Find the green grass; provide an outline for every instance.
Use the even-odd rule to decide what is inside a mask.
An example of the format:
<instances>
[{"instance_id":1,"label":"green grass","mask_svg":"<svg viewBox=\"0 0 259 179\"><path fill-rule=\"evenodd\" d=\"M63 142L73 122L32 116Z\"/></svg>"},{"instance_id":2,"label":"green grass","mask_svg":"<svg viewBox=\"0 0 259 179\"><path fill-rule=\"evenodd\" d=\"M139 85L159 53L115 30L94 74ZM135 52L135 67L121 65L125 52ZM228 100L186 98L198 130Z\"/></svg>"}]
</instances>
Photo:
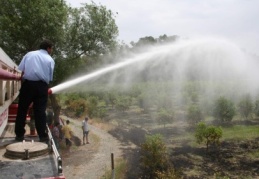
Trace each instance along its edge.
<instances>
[{"instance_id":1,"label":"green grass","mask_svg":"<svg viewBox=\"0 0 259 179\"><path fill-rule=\"evenodd\" d=\"M222 127L223 133L222 140L249 140L257 138L259 136L259 132L258 128L259 126L249 126L235 125L237 126L227 127Z\"/></svg>"},{"instance_id":2,"label":"green grass","mask_svg":"<svg viewBox=\"0 0 259 179\"><path fill-rule=\"evenodd\" d=\"M258 137L259 137L259 126L257 125L252 126L236 125L237 126L227 127L222 127L223 133L223 135L220 141L229 140L241 141L244 140L252 140ZM195 147L199 146L200 145L196 143L195 135L195 132L187 132L179 136L175 136L170 140L171 144L172 142L174 143L180 141L186 141L190 146Z\"/></svg>"},{"instance_id":3,"label":"green grass","mask_svg":"<svg viewBox=\"0 0 259 179\"><path fill-rule=\"evenodd\" d=\"M121 179L125 178L125 174L127 170L127 163L124 159L120 158L119 158L115 160L115 165L114 170L115 174L115 178L119 178ZM108 179L112 178L112 173L111 169L106 169L106 170L105 174L100 178L102 179Z\"/></svg>"}]
</instances>

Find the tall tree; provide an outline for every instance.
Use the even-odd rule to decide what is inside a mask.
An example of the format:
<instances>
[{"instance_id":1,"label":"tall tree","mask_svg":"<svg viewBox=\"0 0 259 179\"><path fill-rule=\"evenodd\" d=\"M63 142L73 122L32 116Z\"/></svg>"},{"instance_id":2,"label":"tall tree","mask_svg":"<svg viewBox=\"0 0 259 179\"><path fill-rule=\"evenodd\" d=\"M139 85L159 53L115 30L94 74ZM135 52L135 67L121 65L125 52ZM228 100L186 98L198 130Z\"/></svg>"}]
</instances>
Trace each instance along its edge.
<instances>
[{"instance_id":1,"label":"tall tree","mask_svg":"<svg viewBox=\"0 0 259 179\"><path fill-rule=\"evenodd\" d=\"M31 1L21 0L0 0L0 45L9 56L18 64L21 60L23 55L29 51L34 50L38 48L38 44L43 38L47 38L55 42L55 47L57 47L64 37L64 25L67 20L67 15L68 9L66 5L63 0L35 0Z\"/></svg>"},{"instance_id":2,"label":"tall tree","mask_svg":"<svg viewBox=\"0 0 259 179\"><path fill-rule=\"evenodd\" d=\"M118 34L118 29L115 23L113 13L104 6L99 6L92 2L92 4L85 4L84 7L78 8L72 8L67 6L63 0L35 0L31 1L19 0L7 0L9 1L0 0L0 45L9 56L18 64L25 53L36 48L39 41L43 38L47 38L53 41L55 45L54 50L54 58L56 62L53 85L57 85L80 68L84 68L86 63L94 63L98 56L107 53L116 47L116 38ZM57 119L59 115L60 109L56 96L51 94L51 100L55 115L54 119Z\"/></svg>"},{"instance_id":3,"label":"tall tree","mask_svg":"<svg viewBox=\"0 0 259 179\"><path fill-rule=\"evenodd\" d=\"M56 84L57 84L64 80L64 78L73 74L81 69L91 65L96 62L99 56L110 52L116 48L117 44L116 39L118 35L118 28L115 22L115 17L111 11L104 6L100 5L99 6L92 2L92 4L84 4L84 6L80 8L70 8L69 13L68 20L65 27L65 37L63 46L62 51L63 56L60 61L56 62L63 68L57 73Z\"/></svg>"}]
</instances>

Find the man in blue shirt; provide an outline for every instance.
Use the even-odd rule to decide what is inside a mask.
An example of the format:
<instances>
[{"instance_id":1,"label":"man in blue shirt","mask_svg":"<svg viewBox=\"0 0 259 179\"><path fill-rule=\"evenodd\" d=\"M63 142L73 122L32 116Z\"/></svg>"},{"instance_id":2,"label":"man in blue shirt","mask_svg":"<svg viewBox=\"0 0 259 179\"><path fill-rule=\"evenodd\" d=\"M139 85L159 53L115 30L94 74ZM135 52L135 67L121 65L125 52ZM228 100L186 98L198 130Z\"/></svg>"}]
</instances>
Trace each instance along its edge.
<instances>
[{"instance_id":1,"label":"man in blue shirt","mask_svg":"<svg viewBox=\"0 0 259 179\"><path fill-rule=\"evenodd\" d=\"M53 74L55 63L51 56L50 56L53 50L53 45L51 41L47 40L43 40L40 45L40 49L35 51L28 52L23 58L18 68L22 73L21 77L22 79L22 83L19 95L18 110L15 125L15 132L17 141L21 141L24 139L26 119L27 112L30 105L33 104L33 110L35 118L35 124L38 135L41 142L48 142L48 135L46 131L46 111L48 96L48 86L49 82L53 80Z\"/></svg>"}]
</instances>

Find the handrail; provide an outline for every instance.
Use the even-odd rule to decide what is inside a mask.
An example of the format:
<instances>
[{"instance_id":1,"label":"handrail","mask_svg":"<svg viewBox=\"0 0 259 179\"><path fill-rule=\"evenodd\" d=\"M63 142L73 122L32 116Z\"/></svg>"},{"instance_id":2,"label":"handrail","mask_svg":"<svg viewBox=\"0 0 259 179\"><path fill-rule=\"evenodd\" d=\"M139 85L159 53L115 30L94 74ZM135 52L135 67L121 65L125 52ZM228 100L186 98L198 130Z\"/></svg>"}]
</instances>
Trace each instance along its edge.
<instances>
[{"instance_id":1,"label":"handrail","mask_svg":"<svg viewBox=\"0 0 259 179\"><path fill-rule=\"evenodd\" d=\"M58 175L63 175L62 172L63 172L62 165L62 160L60 155L56 147L53 137L49 128L47 124L48 136L50 140L51 150L52 150L54 154L56 159L55 161L58 171Z\"/></svg>"},{"instance_id":2,"label":"handrail","mask_svg":"<svg viewBox=\"0 0 259 179\"><path fill-rule=\"evenodd\" d=\"M20 80L21 78L21 77L10 72L8 72L8 71L1 68L0 69L0 79L3 80Z\"/></svg>"}]
</instances>

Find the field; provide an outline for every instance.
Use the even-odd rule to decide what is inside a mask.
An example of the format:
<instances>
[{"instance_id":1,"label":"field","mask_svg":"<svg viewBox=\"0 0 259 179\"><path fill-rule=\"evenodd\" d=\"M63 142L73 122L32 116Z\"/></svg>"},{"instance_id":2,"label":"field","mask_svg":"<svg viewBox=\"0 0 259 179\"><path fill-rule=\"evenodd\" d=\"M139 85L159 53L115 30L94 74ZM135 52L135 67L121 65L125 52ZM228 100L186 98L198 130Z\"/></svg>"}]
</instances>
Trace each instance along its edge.
<instances>
[{"instance_id":1,"label":"field","mask_svg":"<svg viewBox=\"0 0 259 179\"><path fill-rule=\"evenodd\" d=\"M259 162L259 154L258 150L259 146L259 120L249 120L243 121L233 120L230 124L222 126L223 132L223 136L220 142L220 146L210 146L207 152L205 143L198 145L195 140L194 133L195 128L188 126L184 120L180 115L170 124L162 125L157 123L152 113L147 114L142 111L135 108L132 108L125 112L116 112L115 110L111 110L108 117L110 121L108 121L116 127L108 132L118 139L125 145L129 145L134 144L138 146L144 141L146 135L155 134L162 134L167 145L171 161L174 167L179 171L182 178L190 179L207 178L225 178L250 179L259 177L259 170L258 166ZM139 147L135 148L137 149L125 150L125 157L130 165L128 168L128 178L132 179L138 177L139 167Z\"/></svg>"}]
</instances>

